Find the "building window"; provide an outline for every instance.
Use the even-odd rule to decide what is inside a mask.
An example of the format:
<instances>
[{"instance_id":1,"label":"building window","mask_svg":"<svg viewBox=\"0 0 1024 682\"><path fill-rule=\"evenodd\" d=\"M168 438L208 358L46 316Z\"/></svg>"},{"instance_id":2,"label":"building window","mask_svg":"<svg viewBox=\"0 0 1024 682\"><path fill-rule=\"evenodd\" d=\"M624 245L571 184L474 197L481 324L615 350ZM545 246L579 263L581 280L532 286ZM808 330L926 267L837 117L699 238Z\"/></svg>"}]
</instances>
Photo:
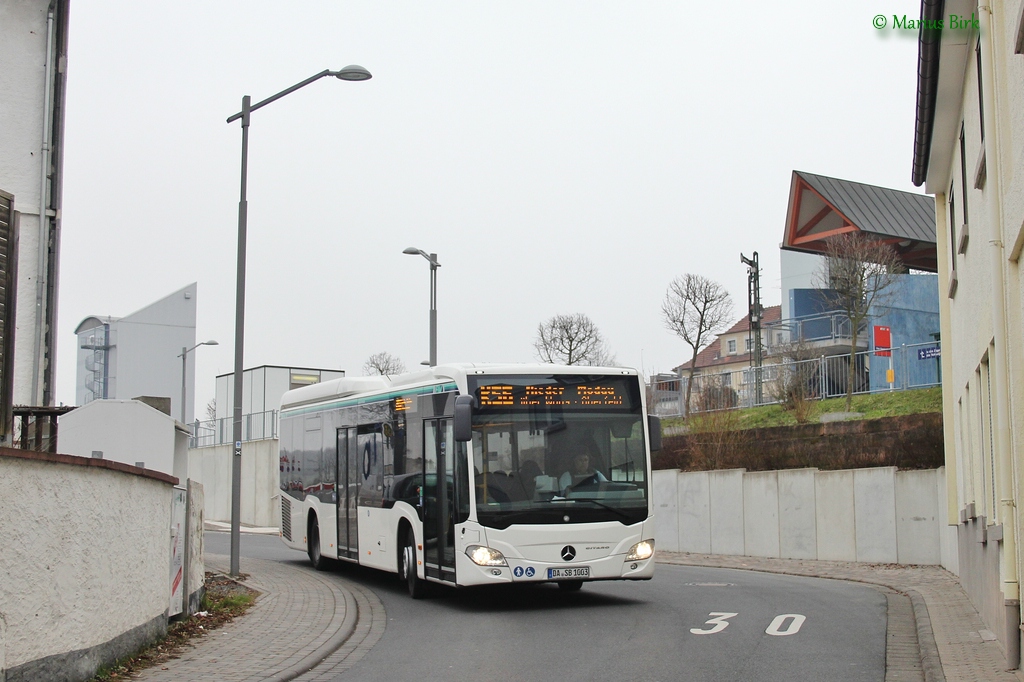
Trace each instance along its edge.
<instances>
[{"instance_id":1,"label":"building window","mask_svg":"<svg viewBox=\"0 0 1024 682\"><path fill-rule=\"evenodd\" d=\"M0 190L0 435L9 436L8 430L12 428L13 388L13 358L15 329L14 318L16 298L16 273L18 234L13 195ZM12 440L8 438L5 444L10 445Z\"/></svg>"},{"instance_id":2,"label":"building window","mask_svg":"<svg viewBox=\"0 0 1024 682\"><path fill-rule=\"evenodd\" d=\"M969 224L968 215L967 175L966 172L966 153L965 128L962 123L960 134L960 159L961 173L962 215L963 219L961 225L965 225ZM952 246L957 247L955 240Z\"/></svg>"},{"instance_id":3,"label":"building window","mask_svg":"<svg viewBox=\"0 0 1024 682\"><path fill-rule=\"evenodd\" d=\"M982 73L982 61L980 35L979 35L976 46L976 60L979 106L979 118L980 138L983 146L985 137L984 122L983 88Z\"/></svg>"},{"instance_id":4,"label":"building window","mask_svg":"<svg viewBox=\"0 0 1024 682\"><path fill-rule=\"evenodd\" d=\"M951 182L948 197L948 219L950 239L949 244L950 267L948 297L954 298L958 283L956 268L956 251L957 247L956 236L956 207L954 185L955 187L955 180Z\"/></svg>"},{"instance_id":5,"label":"building window","mask_svg":"<svg viewBox=\"0 0 1024 682\"><path fill-rule=\"evenodd\" d=\"M737 347L736 340L728 340L728 353L731 355L737 353Z\"/></svg>"},{"instance_id":6,"label":"building window","mask_svg":"<svg viewBox=\"0 0 1024 682\"><path fill-rule=\"evenodd\" d=\"M750 338L746 338L745 341L745 352L749 353L752 352L753 348L753 340Z\"/></svg>"}]
</instances>

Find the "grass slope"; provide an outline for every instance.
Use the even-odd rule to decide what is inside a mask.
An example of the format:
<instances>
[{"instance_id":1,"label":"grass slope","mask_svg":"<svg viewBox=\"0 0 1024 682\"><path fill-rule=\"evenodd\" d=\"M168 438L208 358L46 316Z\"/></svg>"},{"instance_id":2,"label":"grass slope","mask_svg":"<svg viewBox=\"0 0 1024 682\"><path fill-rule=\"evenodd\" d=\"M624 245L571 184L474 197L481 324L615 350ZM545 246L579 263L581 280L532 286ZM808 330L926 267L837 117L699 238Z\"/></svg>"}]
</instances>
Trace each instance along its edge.
<instances>
[{"instance_id":1,"label":"grass slope","mask_svg":"<svg viewBox=\"0 0 1024 682\"><path fill-rule=\"evenodd\" d=\"M886 417L929 412L942 412L941 386L922 389L888 392L860 395L854 395L852 403L853 411L862 414L854 419L875 419ZM735 429L745 429L793 425L798 423L792 412L784 410L781 405L764 406L737 410L735 420L730 420ZM821 415L834 412L843 412L845 407L845 397L818 401L811 401L809 405L808 422L812 423L820 421ZM681 427L685 425L685 418L669 418L663 421L666 427Z\"/></svg>"}]
</instances>

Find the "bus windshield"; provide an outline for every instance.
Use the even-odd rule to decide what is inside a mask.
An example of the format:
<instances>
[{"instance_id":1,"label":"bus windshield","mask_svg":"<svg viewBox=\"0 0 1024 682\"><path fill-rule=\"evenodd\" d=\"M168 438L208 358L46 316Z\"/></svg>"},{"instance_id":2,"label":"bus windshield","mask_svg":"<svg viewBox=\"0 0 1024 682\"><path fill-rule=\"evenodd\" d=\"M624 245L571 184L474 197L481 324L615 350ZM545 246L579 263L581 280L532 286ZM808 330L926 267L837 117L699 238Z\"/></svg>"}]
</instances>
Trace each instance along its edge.
<instances>
[{"instance_id":1,"label":"bus windshield","mask_svg":"<svg viewBox=\"0 0 1024 682\"><path fill-rule=\"evenodd\" d=\"M642 521L648 517L647 451L637 377L633 376L562 376L479 377L471 387L477 399L473 417L472 457L474 466L476 510L480 524L503 529L513 524L551 524L615 521L628 525Z\"/></svg>"}]
</instances>

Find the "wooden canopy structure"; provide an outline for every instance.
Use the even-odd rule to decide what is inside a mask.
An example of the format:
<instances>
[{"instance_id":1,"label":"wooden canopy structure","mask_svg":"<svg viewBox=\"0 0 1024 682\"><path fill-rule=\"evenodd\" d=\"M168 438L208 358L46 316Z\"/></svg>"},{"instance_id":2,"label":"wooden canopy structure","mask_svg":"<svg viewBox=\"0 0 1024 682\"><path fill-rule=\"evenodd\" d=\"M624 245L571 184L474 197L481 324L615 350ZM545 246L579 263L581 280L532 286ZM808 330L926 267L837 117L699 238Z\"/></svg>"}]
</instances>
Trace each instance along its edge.
<instances>
[{"instance_id":1,"label":"wooden canopy structure","mask_svg":"<svg viewBox=\"0 0 1024 682\"><path fill-rule=\"evenodd\" d=\"M859 232L893 245L903 263L910 269L937 272L935 215L934 200L928 196L802 172L793 171L785 233L781 249L817 254L825 253L825 240L834 235L851 232Z\"/></svg>"}]
</instances>

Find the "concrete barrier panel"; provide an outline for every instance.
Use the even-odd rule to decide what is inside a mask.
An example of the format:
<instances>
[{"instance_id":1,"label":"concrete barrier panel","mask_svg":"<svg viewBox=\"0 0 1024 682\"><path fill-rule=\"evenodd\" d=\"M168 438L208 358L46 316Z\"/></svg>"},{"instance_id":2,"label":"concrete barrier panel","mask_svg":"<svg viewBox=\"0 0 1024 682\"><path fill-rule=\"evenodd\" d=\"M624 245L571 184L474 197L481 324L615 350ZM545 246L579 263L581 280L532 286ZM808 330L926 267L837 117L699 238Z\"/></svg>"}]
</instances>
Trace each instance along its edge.
<instances>
[{"instance_id":1,"label":"concrete barrier panel","mask_svg":"<svg viewBox=\"0 0 1024 682\"><path fill-rule=\"evenodd\" d=\"M857 559L854 495L854 478L853 471L819 471L815 474L816 522L817 559L822 560L853 561Z\"/></svg>"},{"instance_id":2,"label":"concrete barrier panel","mask_svg":"<svg viewBox=\"0 0 1024 682\"><path fill-rule=\"evenodd\" d=\"M278 518L276 496L279 492L280 482L278 440L267 440L255 441L256 448L255 499L253 522L256 526L265 527L277 526Z\"/></svg>"},{"instance_id":3,"label":"concrete barrier panel","mask_svg":"<svg viewBox=\"0 0 1024 682\"><path fill-rule=\"evenodd\" d=\"M656 549L667 551L679 551L679 538L678 534L679 520L677 481L678 469L653 471L652 480L652 498L655 526L655 539Z\"/></svg>"},{"instance_id":4,"label":"concrete barrier panel","mask_svg":"<svg viewBox=\"0 0 1024 682\"><path fill-rule=\"evenodd\" d=\"M275 438L257 441L247 441L243 443L240 495L240 523L247 525L264 526L276 526L278 521L277 499L280 476L279 471L278 442ZM189 478L201 483L205 490L205 514L207 520L226 522L231 520L232 468L233 447L229 444L189 450Z\"/></svg>"},{"instance_id":5,"label":"concrete barrier panel","mask_svg":"<svg viewBox=\"0 0 1024 682\"><path fill-rule=\"evenodd\" d=\"M709 472L680 472L678 476L679 526L679 551L698 553L711 553L711 521Z\"/></svg>"},{"instance_id":6,"label":"concrete barrier panel","mask_svg":"<svg viewBox=\"0 0 1024 682\"><path fill-rule=\"evenodd\" d=\"M745 469L709 471L710 510L711 516L711 552L715 554L732 555L744 555L744 545L743 480Z\"/></svg>"},{"instance_id":7,"label":"concrete barrier panel","mask_svg":"<svg viewBox=\"0 0 1024 682\"><path fill-rule=\"evenodd\" d=\"M868 469L853 470L854 486L855 525L857 546L856 561L867 562L894 563L898 561L896 528L895 467L880 467Z\"/></svg>"},{"instance_id":8,"label":"concrete barrier panel","mask_svg":"<svg viewBox=\"0 0 1024 682\"><path fill-rule=\"evenodd\" d=\"M744 554L748 556L778 557L780 549L779 536L779 509L778 476L776 471L745 473L743 480L744 548Z\"/></svg>"},{"instance_id":9,"label":"concrete barrier panel","mask_svg":"<svg viewBox=\"0 0 1024 682\"><path fill-rule=\"evenodd\" d=\"M778 472L779 542L779 554L782 558L817 559L817 548L815 506L815 474L817 469L784 470Z\"/></svg>"},{"instance_id":10,"label":"concrete barrier panel","mask_svg":"<svg viewBox=\"0 0 1024 682\"><path fill-rule=\"evenodd\" d=\"M938 526L938 519L940 510L936 480L938 476L935 470L895 472L895 491L897 548L898 562L902 564L938 564L941 560L939 535L935 530Z\"/></svg>"}]
</instances>

